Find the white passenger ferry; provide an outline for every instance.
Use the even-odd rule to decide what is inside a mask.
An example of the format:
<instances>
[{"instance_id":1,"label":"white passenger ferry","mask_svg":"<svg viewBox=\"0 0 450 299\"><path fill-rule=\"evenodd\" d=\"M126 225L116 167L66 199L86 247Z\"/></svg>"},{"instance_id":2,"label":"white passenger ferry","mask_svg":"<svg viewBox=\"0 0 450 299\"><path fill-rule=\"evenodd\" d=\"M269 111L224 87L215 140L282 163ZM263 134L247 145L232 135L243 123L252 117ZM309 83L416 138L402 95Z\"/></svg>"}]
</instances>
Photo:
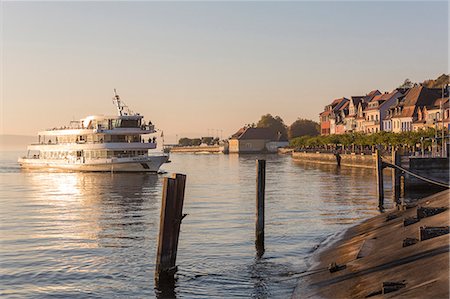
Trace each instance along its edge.
<instances>
[{"instance_id":1,"label":"white passenger ferry","mask_svg":"<svg viewBox=\"0 0 450 299\"><path fill-rule=\"evenodd\" d=\"M101 115L89 116L78 121L72 121L69 126L46 130L38 133L38 142L28 146L27 156L18 159L21 168L35 168L56 169L72 171L97 171L130 172L157 172L162 164L168 162L168 154L156 150L157 146L156 138L149 135L156 133L155 127L150 121L146 123L141 115L134 113L127 107L114 90L115 94L113 101L117 107L118 116L105 116Z\"/></svg>"}]
</instances>

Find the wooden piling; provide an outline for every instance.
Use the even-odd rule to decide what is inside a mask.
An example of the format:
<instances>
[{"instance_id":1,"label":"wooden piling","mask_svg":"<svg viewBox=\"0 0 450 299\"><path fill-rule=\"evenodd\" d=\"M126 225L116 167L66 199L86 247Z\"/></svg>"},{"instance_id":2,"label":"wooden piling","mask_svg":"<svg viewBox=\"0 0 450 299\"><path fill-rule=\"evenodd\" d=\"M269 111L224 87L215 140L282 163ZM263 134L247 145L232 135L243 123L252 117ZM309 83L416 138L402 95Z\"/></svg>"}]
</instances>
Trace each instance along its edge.
<instances>
[{"instance_id":1,"label":"wooden piling","mask_svg":"<svg viewBox=\"0 0 450 299\"><path fill-rule=\"evenodd\" d=\"M172 247L173 249L171 264L174 265L176 264L177 250L178 246L179 236L181 225L182 219L188 214L183 214L183 208L185 191L186 175L180 174L173 174L173 177L176 181L176 189L175 216L175 220L173 229L174 231L174 235Z\"/></svg>"},{"instance_id":2,"label":"wooden piling","mask_svg":"<svg viewBox=\"0 0 450 299\"><path fill-rule=\"evenodd\" d=\"M266 160L257 160L257 176L256 180L257 184L256 191L256 239L255 244L258 258L264 254L265 249L264 248L264 213L265 207L264 203L265 199L265 187L266 165Z\"/></svg>"},{"instance_id":3,"label":"wooden piling","mask_svg":"<svg viewBox=\"0 0 450 299\"><path fill-rule=\"evenodd\" d=\"M176 264L176 259L181 220L185 215L182 214L186 176L181 174L177 174L172 178L164 178L163 190L161 207L160 224L156 261L155 276L155 281L158 286L160 282L169 283L174 280L174 275L177 269Z\"/></svg>"},{"instance_id":4,"label":"wooden piling","mask_svg":"<svg viewBox=\"0 0 450 299\"><path fill-rule=\"evenodd\" d=\"M376 156L376 167L377 187L377 191L379 204L378 205L380 209L382 209L384 204L384 195L383 176L383 168L382 161L380 153L381 152L377 149L375 152Z\"/></svg>"},{"instance_id":5,"label":"wooden piling","mask_svg":"<svg viewBox=\"0 0 450 299\"><path fill-rule=\"evenodd\" d=\"M395 168L393 168L392 175L392 180L393 192L394 200L398 205L400 202L399 200L400 196L400 181L401 171ZM396 150L392 150L392 164L396 165L397 166L401 166L401 158L399 154Z\"/></svg>"}]
</instances>

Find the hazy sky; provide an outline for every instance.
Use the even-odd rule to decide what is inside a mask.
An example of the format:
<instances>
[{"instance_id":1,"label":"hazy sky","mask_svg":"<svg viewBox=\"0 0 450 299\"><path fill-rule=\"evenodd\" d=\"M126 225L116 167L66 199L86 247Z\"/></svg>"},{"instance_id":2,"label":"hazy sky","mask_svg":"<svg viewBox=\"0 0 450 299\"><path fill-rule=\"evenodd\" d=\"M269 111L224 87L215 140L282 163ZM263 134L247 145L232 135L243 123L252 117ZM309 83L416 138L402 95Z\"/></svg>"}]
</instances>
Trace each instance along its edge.
<instances>
[{"instance_id":1,"label":"hazy sky","mask_svg":"<svg viewBox=\"0 0 450 299\"><path fill-rule=\"evenodd\" d=\"M242 125L257 121L265 112L281 116L288 125L298 117L317 120L319 112L334 98L364 94L373 89L390 90L407 78L418 82L448 72L448 2L418 2L129 2L1 2L2 35L1 40L1 134L33 134L42 129L66 124L73 118L78 119L91 114L115 114L111 99L115 88L130 107L153 121L173 143L175 137L206 135L209 129L223 130L223 137L230 135Z\"/></svg>"}]
</instances>

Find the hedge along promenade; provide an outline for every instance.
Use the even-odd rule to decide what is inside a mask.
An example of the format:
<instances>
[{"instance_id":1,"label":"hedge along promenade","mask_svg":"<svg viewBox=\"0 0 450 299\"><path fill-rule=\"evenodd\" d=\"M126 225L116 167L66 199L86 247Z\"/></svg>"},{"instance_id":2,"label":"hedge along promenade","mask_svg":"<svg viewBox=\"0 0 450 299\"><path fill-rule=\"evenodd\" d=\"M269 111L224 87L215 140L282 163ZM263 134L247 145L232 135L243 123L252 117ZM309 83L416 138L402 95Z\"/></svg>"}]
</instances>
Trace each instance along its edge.
<instances>
[{"instance_id":1,"label":"hedge along promenade","mask_svg":"<svg viewBox=\"0 0 450 299\"><path fill-rule=\"evenodd\" d=\"M386 149L392 147L401 148L409 150L420 148L422 143L425 149L431 146L436 135L438 138L442 136L442 131L430 128L425 130L421 130L416 132L411 131L396 133L383 131L371 134L357 133L338 134L314 136L303 136L291 139L290 142L290 147L301 149L306 149L310 148L330 150L340 147L344 150L362 150L367 147L373 147L376 145L383 145ZM444 135L448 135L448 131L445 131Z\"/></svg>"}]
</instances>

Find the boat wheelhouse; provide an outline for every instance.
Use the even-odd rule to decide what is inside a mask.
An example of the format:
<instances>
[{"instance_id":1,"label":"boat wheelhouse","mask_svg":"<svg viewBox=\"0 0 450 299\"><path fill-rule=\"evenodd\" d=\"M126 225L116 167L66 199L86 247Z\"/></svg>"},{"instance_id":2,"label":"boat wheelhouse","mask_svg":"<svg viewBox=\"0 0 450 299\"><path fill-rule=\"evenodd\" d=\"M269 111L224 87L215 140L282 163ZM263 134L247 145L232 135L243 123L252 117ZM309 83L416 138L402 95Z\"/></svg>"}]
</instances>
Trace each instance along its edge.
<instances>
[{"instance_id":1,"label":"boat wheelhouse","mask_svg":"<svg viewBox=\"0 0 450 299\"><path fill-rule=\"evenodd\" d=\"M99 115L89 116L78 121L73 121L67 126L49 129L38 133L38 142L28 146L28 152L26 157L19 158L18 162L22 168L52 168L75 171L135 171L157 172L162 164L168 162L168 155L157 150L157 138L153 135L157 132L152 122L146 122L143 116L137 113L133 113L121 100L116 92L113 101L117 106L118 115L110 116Z\"/></svg>"}]
</instances>

